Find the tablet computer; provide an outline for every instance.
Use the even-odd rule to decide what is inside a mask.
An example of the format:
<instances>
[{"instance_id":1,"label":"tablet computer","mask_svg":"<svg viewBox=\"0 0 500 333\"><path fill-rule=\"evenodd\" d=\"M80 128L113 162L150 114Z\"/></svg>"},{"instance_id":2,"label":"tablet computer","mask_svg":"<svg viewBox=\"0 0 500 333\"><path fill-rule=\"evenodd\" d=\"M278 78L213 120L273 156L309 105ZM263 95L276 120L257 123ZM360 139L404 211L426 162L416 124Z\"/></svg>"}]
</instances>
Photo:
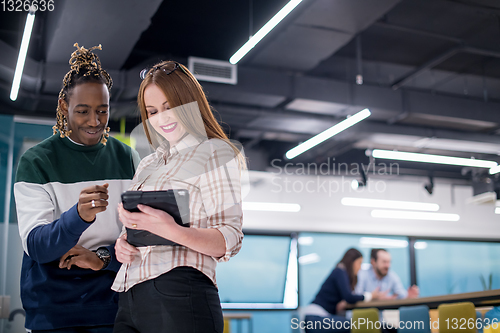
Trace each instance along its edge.
<instances>
[{"instance_id":1,"label":"tablet computer","mask_svg":"<svg viewBox=\"0 0 500 333\"><path fill-rule=\"evenodd\" d=\"M163 210L172 216L177 224L184 227L189 227L189 191L182 189L174 189L176 190L158 191L125 191L121 196L124 209L133 212L139 212L137 205L141 204L149 206L153 208ZM176 243L144 230L127 228L127 242L136 247L158 245L178 245Z\"/></svg>"}]
</instances>

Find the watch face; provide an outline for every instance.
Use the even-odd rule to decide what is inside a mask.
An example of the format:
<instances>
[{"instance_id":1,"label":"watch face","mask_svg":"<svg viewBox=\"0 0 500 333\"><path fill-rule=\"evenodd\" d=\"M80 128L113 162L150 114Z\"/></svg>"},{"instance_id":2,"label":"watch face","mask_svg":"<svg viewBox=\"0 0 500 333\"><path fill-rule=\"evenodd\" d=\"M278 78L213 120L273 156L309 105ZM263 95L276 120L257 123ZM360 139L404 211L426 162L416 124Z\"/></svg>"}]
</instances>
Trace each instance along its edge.
<instances>
[{"instance_id":1,"label":"watch face","mask_svg":"<svg viewBox=\"0 0 500 333\"><path fill-rule=\"evenodd\" d=\"M111 256L110 255L109 251L106 249L101 248L96 251L97 256L103 260L110 259Z\"/></svg>"}]
</instances>

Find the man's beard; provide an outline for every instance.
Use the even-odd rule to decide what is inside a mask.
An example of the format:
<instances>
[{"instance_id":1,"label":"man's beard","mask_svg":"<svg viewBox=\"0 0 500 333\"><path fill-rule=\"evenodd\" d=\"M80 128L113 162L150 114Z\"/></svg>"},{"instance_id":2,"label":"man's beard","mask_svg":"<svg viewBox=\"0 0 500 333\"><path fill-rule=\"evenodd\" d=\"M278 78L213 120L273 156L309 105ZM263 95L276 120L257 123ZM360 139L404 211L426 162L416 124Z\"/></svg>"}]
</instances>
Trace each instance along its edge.
<instances>
[{"instance_id":1,"label":"man's beard","mask_svg":"<svg viewBox=\"0 0 500 333\"><path fill-rule=\"evenodd\" d=\"M386 273L382 273L382 271L375 267L375 270L377 274L378 275L382 277L385 277L387 275L388 271L388 269Z\"/></svg>"}]
</instances>

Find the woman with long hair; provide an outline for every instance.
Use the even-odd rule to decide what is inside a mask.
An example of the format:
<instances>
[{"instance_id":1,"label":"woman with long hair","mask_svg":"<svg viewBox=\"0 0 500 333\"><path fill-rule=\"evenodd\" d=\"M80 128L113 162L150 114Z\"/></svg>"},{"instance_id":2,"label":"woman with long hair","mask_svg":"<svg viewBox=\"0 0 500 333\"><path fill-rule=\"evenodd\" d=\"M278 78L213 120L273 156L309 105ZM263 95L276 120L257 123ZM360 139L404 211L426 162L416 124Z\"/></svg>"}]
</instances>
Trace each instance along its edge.
<instances>
[{"instance_id":1,"label":"woman with long hair","mask_svg":"<svg viewBox=\"0 0 500 333\"><path fill-rule=\"evenodd\" d=\"M353 291L357 283L357 274L360 270L363 259L361 252L354 248L350 248L324 282L312 303L304 310L305 318L305 329L307 333L324 332L350 332L350 322L342 313L346 303L353 304L359 301L368 301L375 299L383 298L385 294L376 291L362 295L355 295ZM330 325L324 325L325 317Z\"/></svg>"},{"instance_id":2,"label":"woman with long hair","mask_svg":"<svg viewBox=\"0 0 500 333\"><path fill-rule=\"evenodd\" d=\"M240 251L242 239L241 173L245 168L245 160L240 149L229 140L214 116L201 86L185 66L173 61L165 61L141 73L142 81L138 95L138 101L146 137L156 151L141 161L131 185L131 191L185 190L189 191L189 229L178 225L167 212L142 205L137 206L141 212L130 212L119 206L120 219L126 228L144 230L176 243L175 245L152 245L135 247L128 243L126 232L117 240L116 249L118 260L123 263L112 288L121 293L114 332L223 332L222 313L216 285L215 272L217 262L226 261Z\"/></svg>"}]
</instances>

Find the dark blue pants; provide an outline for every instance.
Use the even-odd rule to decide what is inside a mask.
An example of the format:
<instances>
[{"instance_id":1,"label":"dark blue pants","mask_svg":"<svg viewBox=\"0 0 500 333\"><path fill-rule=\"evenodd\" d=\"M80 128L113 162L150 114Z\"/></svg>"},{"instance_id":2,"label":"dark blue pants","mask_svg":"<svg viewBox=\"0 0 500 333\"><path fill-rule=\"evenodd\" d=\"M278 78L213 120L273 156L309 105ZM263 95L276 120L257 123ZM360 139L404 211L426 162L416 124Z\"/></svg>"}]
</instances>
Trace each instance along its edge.
<instances>
[{"instance_id":1,"label":"dark blue pants","mask_svg":"<svg viewBox=\"0 0 500 333\"><path fill-rule=\"evenodd\" d=\"M118 311L113 332L118 333L158 333L162 332L175 333L195 332L218 333L223 333L223 318L218 291L210 279L196 269L188 267L179 267L154 279L142 282L125 292L120 294Z\"/></svg>"}]
</instances>

